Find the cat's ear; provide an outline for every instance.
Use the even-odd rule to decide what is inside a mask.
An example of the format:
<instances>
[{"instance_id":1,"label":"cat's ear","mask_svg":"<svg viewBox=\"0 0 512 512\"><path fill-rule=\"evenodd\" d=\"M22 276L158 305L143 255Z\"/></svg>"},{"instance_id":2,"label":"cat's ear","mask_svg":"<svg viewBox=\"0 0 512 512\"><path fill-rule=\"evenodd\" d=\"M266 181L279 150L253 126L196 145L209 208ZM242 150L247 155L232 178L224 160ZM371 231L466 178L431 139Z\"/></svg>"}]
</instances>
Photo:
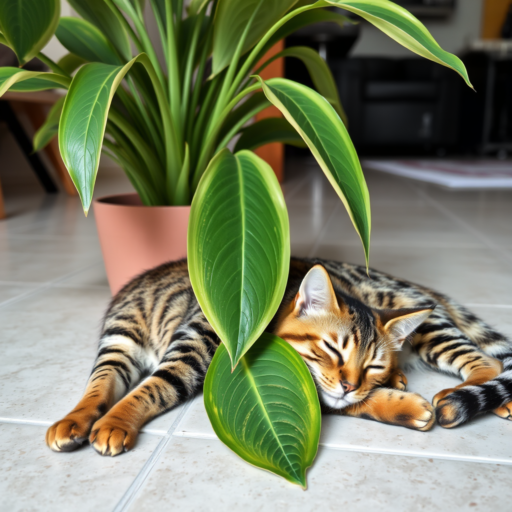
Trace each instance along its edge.
<instances>
[{"instance_id":1,"label":"cat's ear","mask_svg":"<svg viewBox=\"0 0 512 512\"><path fill-rule=\"evenodd\" d=\"M431 304L427 306L419 308L410 308L379 310L376 311L382 323L383 329L385 333L398 348L401 348L405 340L419 325L425 321L435 308L435 304Z\"/></svg>"},{"instance_id":2,"label":"cat's ear","mask_svg":"<svg viewBox=\"0 0 512 512\"><path fill-rule=\"evenodd\" d=\"M295 300L295 311L297 315L305 315L330 310L337 307L337 299L329 275L323 266L319 265L315 265L306 275L303 280Z\"/></svg>"}]
</instances>

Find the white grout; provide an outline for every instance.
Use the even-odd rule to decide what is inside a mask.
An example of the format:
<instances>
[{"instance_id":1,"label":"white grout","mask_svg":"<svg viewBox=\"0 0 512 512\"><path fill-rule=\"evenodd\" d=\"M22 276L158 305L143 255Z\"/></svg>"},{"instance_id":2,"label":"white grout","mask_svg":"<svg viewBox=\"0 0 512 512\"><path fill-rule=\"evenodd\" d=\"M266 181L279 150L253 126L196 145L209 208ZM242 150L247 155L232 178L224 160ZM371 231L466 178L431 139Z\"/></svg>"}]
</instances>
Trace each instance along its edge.
<instances>
[{"instance_id":1,"label":"white grout","mask_svg":"<svg viewBox=\"0 0 512 512\"><path fill-rule=\"evenodd\" d=\"M464 305L470 308L486 308L505 309L512 309L512 305L492 304L491 304L469 303Z\"/></svg>"},{"instance_id":2,"label":"white grout","mask_svg":"<svg viewBox=\"0 0 512 512\"><path fill-rule=\"evenodd\" d=\"M20 419L16 419L6 418L0 417L0 423L17 424L21 425L44 426L48 427L52 425L52 421L45 421Z\"/></svg>"},{"instance_id":3,"label":"white grout","mask_svg":"<svg viewBox=\"0 0 512 512\"><path fill-rule=\"evenodd\" d=\"M364 446L339 445L326 443L320 443L320 446L330 449L340 451L346 451L364 453L373 453L378 454L399 456L423 458L441 460L450 460L464 462L471 462L489 464L512 465L512 459L487 458L483 457L446 454L415 451L402 451L389 449L389 450L378 448L371 448Z\"/></svg>"},{"instance_id":4,"label":"white grout","mask_svg":"<svg viewBox=\"0 0 512 512\"><path fill-rule=\"evenodd\" d=\"M172 439L174 431L175 431L182 419L188 411L194 400L191 400L184 405L183 409L164 436L160 441L155 449L118 503L113 510L113 512L122 512L127 511L133 502L138 492L142 487L170 441Z\"/></svg>"},{"instance_id":5,"label":"white grout","mask_svg":"<svg viewBox=\"0 0 512 512\"><path fill-rule=\"evenodd\" d=\"M314 257L319 246L322 241L330 223L335 217L341 207L341 201L336 203L335 204L330 213L328 218L320 232L316 238L308 254L308 257Z\"/></svg>"}]
</instances>

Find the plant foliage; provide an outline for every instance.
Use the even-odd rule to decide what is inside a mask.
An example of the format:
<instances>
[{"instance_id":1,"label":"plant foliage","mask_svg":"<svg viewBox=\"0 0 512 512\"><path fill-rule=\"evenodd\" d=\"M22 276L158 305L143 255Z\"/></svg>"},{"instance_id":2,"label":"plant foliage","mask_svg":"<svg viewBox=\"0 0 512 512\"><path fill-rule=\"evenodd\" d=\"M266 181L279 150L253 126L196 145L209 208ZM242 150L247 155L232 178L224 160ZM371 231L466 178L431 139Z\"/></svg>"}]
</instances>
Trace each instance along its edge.
<instances>
[{"instance_id":1,"label":"plant foliage","mask_svg":"<svg viewBox=\"0 0 512 512\"><path fill-rule=\"evenodd\" d=\"M274 141L308 146L342 201L362 241L367 263L369 255L371 222L369 196L359 161L350 139L334 79L325 62L310 48L292 47L269 59L266 54L275 43L304 26L321 21L341 24L354 22L329 7L338 7L359 16L416 54L453 69L471 86L462 61L441 49L424 26L405 9L387 0L147 0L68 0L81 18L60 18L60 0L5 0L0 3L0 43L12 47L21 65L36 56L51 68L49 73L32 72L17 68L0 68L0 96L7 91L35 91L56 88L67 89L66 98L57 103L34 139L35 150L40 149L58 133L61 155L79 193L85 213L89 211L102 150L123 168L145 205L192 205L188 244L191 281L202 309L222 341L205 380L205 405L218 437L247 461L305 487L305 472L316 454L320 424L318 398L310 375L300 357L283 341L262 332L279 307L286 283L290 253L288 219L282 193L269 167L249 150ZM300 58L309 71L317 91L282 78L263 81L258 75L275 57ZM56 64L41 51L54 33L69 53ZM272 103L285 117L266 119L247 127L249 120ZM147 10L151 10L159 31L156 40L149 37ZM240 134L234 155L225 147Z\"/></svg>"}]
</instances>

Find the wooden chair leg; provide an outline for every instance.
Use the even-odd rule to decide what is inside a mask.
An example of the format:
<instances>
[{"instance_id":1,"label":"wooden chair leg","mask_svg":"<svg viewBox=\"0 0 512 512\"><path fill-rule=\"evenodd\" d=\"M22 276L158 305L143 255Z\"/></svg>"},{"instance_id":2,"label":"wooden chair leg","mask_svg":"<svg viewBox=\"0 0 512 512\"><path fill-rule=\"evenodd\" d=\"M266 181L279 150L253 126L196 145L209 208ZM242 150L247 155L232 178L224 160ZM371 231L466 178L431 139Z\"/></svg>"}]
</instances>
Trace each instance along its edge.
<instances>
[{"instance_id":1,"label":"wooden chair leg","mask_svg":"<svg viewBox=\"0 0 512 512\"><path fill-rule=\"evenodd\" d=\"M63 187L68 195L72 196L76 196L78 193L62 160L58 146L58 142L55 137L44 149L47 156L51 162ZM28 117L34 129L37 130L45 122L46 114L43 105L32 103L26 103L21 106Z\"/></svg>"},{"instance_id":2,"label":"wooden chair leg","mask_svg":"<svg viewBox=\"0 0 512 512\"><path fill-rule=\"evenodd\" d=\"M4 205L3 190L2 192L1 182L0 184L0 220L6 218L6 214Z\"/></svg>"},{"instance_id":3,"label":"wooden chair leg","mask_svg":"<svg viewBox=\"0 0 512 512\"><path fill-rule=\"evenodd\" d=\"M29 162L32 169L43 187L47 193L55 193L59 191L38 155L32 152L32 145L23 128L19 122L9 102L3 101L0 103L1 117L7 124L11 133L22 151Z\"/></svg>"}]
</instances>

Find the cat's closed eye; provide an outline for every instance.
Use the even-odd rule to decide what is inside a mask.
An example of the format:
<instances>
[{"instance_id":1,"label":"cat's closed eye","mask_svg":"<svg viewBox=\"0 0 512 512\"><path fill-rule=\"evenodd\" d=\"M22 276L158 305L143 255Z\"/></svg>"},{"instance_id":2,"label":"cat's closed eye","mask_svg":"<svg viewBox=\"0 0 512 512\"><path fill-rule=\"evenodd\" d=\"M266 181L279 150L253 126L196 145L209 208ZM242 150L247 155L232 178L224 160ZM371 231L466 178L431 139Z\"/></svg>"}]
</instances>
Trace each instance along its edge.
<instances>
[{"instance_id":1,"label":"cat's closed eye","mask_svg":"<svg viewBox=\"0 0 512 512\"><path fill-rule=\"evenodd\" d=\"M342 366L344 363L342 355L333 345L325 340L323 340L326 347L333 353L338 357L338 362L339 366Z\"/></svg>"},{"instance_id":2,"label":"cat's closed eye","mask_svg":"<svg viewBox=\"0 0 512 512\"><path fill-rule=\"evenodd\" d=\"M365 373L366 373L371 370L380 371L382 371L386 369L386 367L382 365L369 365L364 369Z\"/></svg>"}]
</instances>

